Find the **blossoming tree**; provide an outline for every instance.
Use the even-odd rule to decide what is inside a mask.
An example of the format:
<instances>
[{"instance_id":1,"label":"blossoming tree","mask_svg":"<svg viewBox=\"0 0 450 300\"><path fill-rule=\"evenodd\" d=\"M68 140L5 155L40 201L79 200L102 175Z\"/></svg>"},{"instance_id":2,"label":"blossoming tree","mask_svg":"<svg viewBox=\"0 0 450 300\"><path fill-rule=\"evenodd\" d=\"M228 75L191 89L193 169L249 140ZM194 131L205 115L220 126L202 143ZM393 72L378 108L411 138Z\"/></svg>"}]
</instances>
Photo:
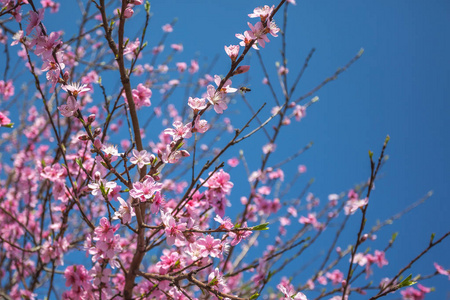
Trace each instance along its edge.
<instances>
[{"instance_id":1,"label":"blossoming tree","mask_svg":"<svg viewBox=\"0 0 450 300\"><path fill-rule=\"evenodd\" d=\"M314 51L308 55L293 84L286 79L289 72L285 50L287 10L297 3L292 0L254 8L248 15L248 26L236 35L235 43L223 48L230 66L221 76L202 71L198 60L172 62L183 49L182 44L170 44L170 53L165 55L166 37L173 31L174 23L164 25L162 39L149 52L147 41L151 3L140 0L105 1L101 0L79 1L82 17L77 26L78 33L72 38L46 24L64 3L51 0L0 0L0 41L5 47L5 72L0 84L0 130L2 135L0 172L0 245L0 296L7 299L253 299L264 296L269 299L349 299L361 293L374 300L400 290L404 299L422 299L431 289L416 282L439 275L450 276L450 272L437 263L428 275L410 277L407 270L419 259L448 236L432 237L428 245L403 268L378 283L369 280L373 271L388 264L387 254L395 240L395 235L380 249L364 251L363 245L375 240L377 231L407 212L409 208L370 229L365 224L376 177L386 161L387 136L379 156L369 155L369 177L367 181L340 194L330 194L324 205L310 192L311 182L302 187L300 195L292 197L289 192L307 168L300 164L296 177L286 178L283 168L312 146L307 145L286 158L271 160L277 147L283 146L279 133L288 126L298 126L309 107L318 101L317 91L344 72L363 54L362 50L342 68L304 95L296 95L296 88ZM258 56L265 76L264 83L272 97L270 115L262 114L265 104L237 124L226 117L236 98L247 103L246 94L251 88L237 85L253 67L242 63L252 53ZM314 261L317 268L300 283L294 280L296 274L290 267L327 231L334 231L324 254ZM277 70L282 93L278 95L260 54L277 37L282 39L282 61ZM248 165L245 151L225 161L224 157L238 144L250 147L251 153L262 154L258 167ZM245 169L249 188L241 196L233 193L238 167ZM340 236L351 218L360 224L352 230L352 245L340 244ZM264 133L265 139L260 151L246 141ZM18 67L33 85L19 87ZM20 65L11 72L10 57L18 55ZM187 95L182 99L175 99L176 91L184 87ZM260 239L266 230L271 238ZM230 137L225 143L217 136ZM275 21L278 17L282 25L281 30Z\"/></svg>"}]
</instances>

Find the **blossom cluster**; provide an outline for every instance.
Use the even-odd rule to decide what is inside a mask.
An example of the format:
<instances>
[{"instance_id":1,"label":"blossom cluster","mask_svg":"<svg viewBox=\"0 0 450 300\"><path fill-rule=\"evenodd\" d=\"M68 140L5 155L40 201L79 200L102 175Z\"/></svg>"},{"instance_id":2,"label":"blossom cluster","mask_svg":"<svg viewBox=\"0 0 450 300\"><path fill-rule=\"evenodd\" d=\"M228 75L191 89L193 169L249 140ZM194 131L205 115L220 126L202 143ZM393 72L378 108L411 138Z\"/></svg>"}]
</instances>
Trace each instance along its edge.
<instances>
[{"instance_id":1,"label":"blossom cluster","mask_svg":"<svg viewBox=\"0 0 450 300\"><path fill-rule=\"evenodd\" d=\"M0 43L5 44L10 34L18 56L32 75L36 89L32 99L42 99L42 104L32 104L20 119L8 106L0 111L0 129L9 129L18 118L24 123L15 131L2 132L1 148L7 159L0 162L0 176L1 265L9 267L0 269L0 296L4 289L14 299L35 299L53 293L63 299L236 299L255 297L257 291L262 291L276 272L280 272L327 230L332 230L344 218L365 213L370 197L363 195L364 188L354 188L343 194L330 194L327 202L321 204L319 197L308 190L309 183L300 195L290 200L282 188L298 191L298 179L308 171L302 163L291 183L283 163L269 166L269 157L281 150L276 138L282 128L305 119L307 108L318 100L317 95L304 105L292 100L285 90L286 101L273 107L268 120L246 136L241 135L258 113L241 130L226 116L235 96L250 89L236 88L240 75L250 71L250 66L242 64L248 52L267 47L270 39L281 33L273 18L280 7L265 5L254 9L248 16L257 22L248 22L248 29L235 35L237 43L223 47L232 65L225 75L201 74L199 60L173 61L184 45L176 42L165 48L164 40L174 31L175 22L162 26L163 40L147 52L144 37L126 38L124 24L130 22L144 9L146 16L145 34L150 16L150 5L142 0L127 0L119 7L99 1L87 4L79 37L68 39L62 31L49 31L44 24L45 12L58 12L61 3L51 0L41 0L39 10L31 0L0 0L3 15L11 15L18 30L0 30ZM301 283L282 277L275 289L267 293L269 299L290 299L305 300L320 288L331 290L329 299L346 299L354 292L362 294L371 289L395 288L396 280L387 278L378 287L350 281L343 268L349 260L368 280L376 269L388 265L387 250L366 251L336 248L334 243L322 267ZM251 146L251 156L263 155L262 164L256 168L246 160L244 152L227 160L227 167L219 162L225 150L262 129L269 138L261 147ZM13 80L0 80L0 97L4 103L12 103L20 96ZM402 291L403 299L421 299L432 290L420 285ZM168 98L182 85L187 86L182 108ZM259 244L270 223L276 223L275 236ZM243 181L250 186L249 195L237 197L235 190ZM109 89L109 72L120 73L120 85ZM363 232L356 246L376 240L376 234ZM276 73L281 78L290 72L285 63L276 65ZM435 263L436 273L450 277L449 271ZM280 259L283 254L295 249L298 253L287 257L284 264ZM264 126L276 117L280 120L271 130ZM216 141L234 134L230 143L223 145ZM228 208L232 205L244 208L238 216ZM157 57L171 51L159 65ZM109 56L109 63L96 61L103 56ZM150 55L153 59L148 64L142 61ZM155 119L161 120L162 129L156 125ZM332 256L337 262L327 261ZM269 85L269 78L262 81Z\"/></svg>"}]
</instances>

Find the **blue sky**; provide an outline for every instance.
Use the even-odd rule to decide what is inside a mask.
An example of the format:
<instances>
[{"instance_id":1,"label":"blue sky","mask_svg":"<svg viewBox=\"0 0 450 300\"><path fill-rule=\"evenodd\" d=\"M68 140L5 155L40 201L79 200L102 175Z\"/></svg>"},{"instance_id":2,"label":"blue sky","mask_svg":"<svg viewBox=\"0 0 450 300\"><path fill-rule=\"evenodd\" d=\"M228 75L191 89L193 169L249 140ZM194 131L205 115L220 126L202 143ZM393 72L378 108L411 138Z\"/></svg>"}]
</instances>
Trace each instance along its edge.
<instances>
[{"instance_id":1,"label":"blue sky","mask_svg":"<svg viewBox=\"0 0 450 300\"><path fill-rule=\"evenodd\" d=\"M312 106L298 130L289 132L282 137L300 147L312 140L315 145L296 161L308 166L307 176L316 178L312 189L324 202L328 193L339 192L365 180L369 173L368 149L373 150L377 156L387 133L391 138L387 152L389 159L382 171L383 176L376 184L368 214L368 228L378 219L383 220L433 190L433 197L425 204L379 234L380 240L389 238L392 231L399 231L397 243L388 253L389 267L377 273L388 277L406 264L427 245L432 231L439 237L450 229L448 190L450 160L446 150L450 147L448 127L450 83L449 43L450 29L450 4L446 1L298 1L298 6L290 6L287 34L288 45L287 54L291 74L301 66L310 49L314 47L316 52L297 92L297 96L308 91L343 65L362 47L366 50L363 57L338 79L317 93L321 100ZM261 1L229 1L225 2L205 1L167 1L152 4L155 28L170 20L173 15L179 17L172 38L182 40L185 46L185 54L199 52L210 59L218 52L222 61L227 59L222 50L224 44L237 43L234 34L246 30L246 16L255 6L267 4ZM432 265L435 260L446 267L450 266L448 254L450 242L446 241L439 248L432 251L412 270L413 274L428 274L434 271ZM253 104L266 102L268 90L258 84L263 76L255 69L251 70L252 93L247 96ZM450 291L447 278L440 276L422 284L438 288L426 299L445 299ZM281 42L271 38L271 42L260 52L273 73L275 69L273 60L281 60L278 50ZM216 73L224 72L227 68L218 63ZM346 231L352 239L356 233L356 229ZM257 58L253 56L250 62L257 66ZM274 19L281 25L280 15Z\"/></svg>"},{"instance_id":2,"label":"blue sky","mask_svg":"<svg viewBox=\"0 0 450 300\"><path fill-rule=\"evenodd\" d=\"M382 175L370 200L368 228L375 224L377 219L383 220L433 190L433 197L423 205L380 233L379 239L388 239L393 231L399 231L397 242L387 255L389 266L378 272L380 277L391 276L427 246L430 234L435 231L437 238L450 229L448 190L450 159L446 151L450 146L448 125L450 84L450 60L448 55L450 48L450 3L446 1L347 1L317 0L313 1L298 1L297 7L290 5L287 34L289 79L291 83L311 48L317 49L295 95L299 96L307 92L350 60L362 48L366 49L363 57L335 81L316 93L321 100L308 109L307 116L296 129L287 128L280 138L289 142L284 150L281 142L276 153L277 157L287 156L314 140L314 146L287 168L287 176L292 175L300 163L308 167L301 186L314 176L315 182L311 189L324 203L329 193L339 193L367 179L370 173L368 150L373 150L378 155L386 134L391 137L387 152L389 160L382 170ZM222 46L238 43L234 35L247 29L248 14L257 6L276 3L251 0L209 1L192 0L188 1L153 1L151 10L153 14L147 38L150 48L159 42L161 26L178 17L174 30L167 39L169 43L184 43L184 52L175 60L188 62L196 54L201 61L210 61L218 54L219 58L211 74L225 74L229 63ZM258 66L257 58L255 54L244 62L252 66L249 76L252 92L246 95L255 108L267 101L269 106L264 112L266 117L274 103L268 96L268 89L260 84L263 76ZM433 262L437 262L450 269L449 241L445 241L421 260L412 270L413 275L434 273ZM280 39L271 38L271 42L261 52L271 75L275 72L275 61L279 60ZM445 299L450 293L447 277L439 276L422 284L438 288L426 299ZM46 25L49 30L59 29L55 23L72 16L74 8L61 1L61 16L47 15ZM353 241L358 229L348 227L345 240ZM249 113L241 102L229 111L240 110L242 114ZM371 246L372 250L386 245L380 241ZM158 103L158 96L155 92L151 102ZM282 21L280 13L275 19L280 26ZM247 141L239 147L245 148L252 145ZM248 192L235 190L232 196ZM263 134L255 138L263 144ZM257 167L258 154L252 162ZM74 28L67 27L68 34ZM237 155L237 149L229 155Z\"/></svg>"}]
</instances>

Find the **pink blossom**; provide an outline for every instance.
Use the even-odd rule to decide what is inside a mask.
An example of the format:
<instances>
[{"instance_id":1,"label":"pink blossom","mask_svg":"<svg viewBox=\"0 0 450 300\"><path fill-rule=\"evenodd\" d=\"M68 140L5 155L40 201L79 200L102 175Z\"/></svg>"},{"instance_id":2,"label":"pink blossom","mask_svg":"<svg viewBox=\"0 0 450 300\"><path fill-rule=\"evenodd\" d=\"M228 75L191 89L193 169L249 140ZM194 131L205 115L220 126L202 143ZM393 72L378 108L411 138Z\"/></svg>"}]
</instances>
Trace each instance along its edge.
<instances>
[{"instance_id":1,"label":"pink blossom","mask_svg":"<svg viewBox=\"0 0 450 300\"><path fill-rule=\"evenodd\" d=\"M149 165L154 158L149 154L148 154L146 150L139 151L135 149L132 150L133 157L130 158L130 162L133 164L136 164L140 169L145 165Z\"/></svg>"},{"instance_id":2,"label":"pink blossom","mask_svg":"<svg viewBox=\"0 0 450 300\"><path fill-rule=\"evenodd\" d=\"M198 62L195 60L191 60L191 64L188 71L189 71L190 74L194 74L194 73L198 72L199 68Z\"/></svg>"},{"instance_id":3,"label":"pink blossom","mask_svg":"<svg viewBox=\"0 0 450 300\"><path fill-rule=\"evenodd\" d=\"M204 185L205 187L209 187L211 189L218 189L225 193L229 194L234 185L233 183L229 181L230 179L230 175L221 169L220 170L212 175Z\"/></svg>"},{"instance_id":4,"label":"pink blossom","mask_svg":"<svg viewBox=\"0 0 450 300\"><path fill-rule=\"evenodd\" d=\"M230 231L229 236L234 239L230 242L231 246L235 246L241 242L244 239L248 238L252 233L252 231L246 230L240 230L232 232L231 233ZM241 228L246 228L247 226L247 222L244 222Z\"/></svg>"},{"instance_id":5,"label":"pink blossom","mask_svg":"<svg viewBox=\"0 0 450 300\"><path fill-rule=\"evenodd\" d=\"M226 110L228 107L223 93L219 92L216 92L216 90L213 85L208 85L207 90L207 95L206 99L214 106L215 113L222 114L224 110Z\"/></svg>"},{"instance_id":6,"label":"pink blossom","mask_svg":"<svg viewBox=\"0 0 450 300\"><path fill-rule=\"evenodd\" d=\"M267 143L269 144L264 145L262 149L263 153L265 154L270 153L275 151L276 147L276 145L272 143Z\"/></svg>"},{"instance_id":7,"label":"pink blossom","mask_svg":"<svg viewBox=\"0 0 450 300\"><path fill-rule=\"evenodd\" d=\"M178 72L183 73L187 68L187 64L184 62L180 62L176 63L176 65Z\"/></svg>"},{"instance_id":8,"label":"pink blossom","mask_svg":"<svg viewBox=\"0 0 450 300\"><path fill-rule=\"evenodd\" d=\"M24 38L24 34L23 30L20 30L14 34L12 38L13 38L13 43L12 41L11 46L13 46L25 41ZM3 81L0 81L0 85L1 87L1 82Z\"/></svg>"},{"instance_id":9,"label":"pink blossom","mask_svg":"<svg viewBox=\"0 0 450 300\"><path fill-rule=\"evenodd\" d=\"M110 280L110 276L112 272L112 270L108 268L102 268L102 266L98 263L96 263L93 268L89 271L89 275L94 279L92 283L96 286L101 286L99 285L103 284L107 285L108 284Z\"/></svg>"},{"instance_id":10,"label":"pink blossom","mask_svg":"<svg viewBox=\"0 0 450 300\"><path fill-rule=\"evenodd\" d=\"M129 6L127 6L125 10L123 16L124 14L124 18L131 18L133 15L134 14L134 10Z\"/></svg>"},{"instance_id":11,"label":"pink blossom","mask_svg":"<svg viewBox=\"0 0 450 300\"><path fill-rule=\"evenodd\" d=\"M450 279L450 272L435 262L434 265L434 266L439 274L441 274L449 277L449 281Z\"/></svg>"},{"instance_id":12,"label":"pink blossom","mask_svg":"<svg viewBox=\"0 0 450 300\"><path fill-rule=\"evenodd\" d=\"M151 99L152 93L151 89L147 88L147 87L140 83L139 85L138 83L137 89L132 90L133 99L134 103L135 101L136 109L139 109L144 106L151 106L150 97Z\"/></svg>"},{"instance_id":13,"label":"pink blossom","mask_svg":"<svg viewBox=\"0 0 450 300\"><path fill-rule=\"evenodd\" d=\"M0 113L0 127L3 126L9 125L11 122L11 121L6 115L1 112Z\"/></svg>"},{"instance_id":14,"label":"pink blossom","mask_svg":"<svg viewBox=\"0 0 450 300\"><path fill-rule=\"evenodd\" d=\"M52 166L47 166L40 172L41 177L49 180L53 182L57 181L62 180L66 177L67 173L65 168L61 167L61 165L57 163Z\"/></svg>"},{"instance_id":15,"label":"pink blossom","mask_svg":"<svg viewBox=\"0 0 450 300\"><path fill-rule=\"evenodd\" d=\"M229 46L224 46L225 51L228 56L230 57L232 62L235 62L239 54L239 45L231 45Z\"/></svg>"},{"instance_id":16,"label":"pink blossom","mask_svg":"<svg viewBox=\"0 0 450 300\"><path fill-rule=\"evenodd\" d=\"M176 252L175 251L171 251L168 249L164 249L163 252L163 256L161 256L160 261L155 266L159 269L159 273L163 275L168 273L169 272L173 271L182 266L181 262L180 264L181 259L180 255Z\"/></svg>"},{"instance_id":17,"label":"pink blossom","mask_svg":"<svg viewBox=\"0 0 450 300\"><path fill-rule=\"evenodd\" d=\"M297 210L294 208L296 207L290 206L287 210L289 214L290 214L294 217L297 217L298 213L297 215Z\"/></svg>"},{"instance_id":18,"label":"pink blossom","mask_svg":"<svg viewBox=\"0 0 450 300\"><path fill-rule=\"evenodd\" d=\"M267 5L266 5L262 7L257 7L254 9L252 14L248 14L249 17L251 18L255 18L259 17L261 21L262 22L263 22L269 17L272 12L274 8L274 6L271 7Z\"/></svg>"},{"instance_id":19,"label":"pink blossom","mask_svg":"<svg viewBox=\"0 0 450 300\"><path fill-rule=\"evenodd\" d=\"M232 88L230 87L232 83L230 79L227 79L220 90L220 92L225 93L233 93L237 91L237 89L236 88ZM218 87L219 87L222 80L219 75L214 75L214 81Z\"/></svg>"},{"instance_id":20,"label":"pink blossom","mask_svg":"<svg viewBox=\"0 0 450 300\"><path fill-rule=\"evenodd\" d=\"M282 64L278 69L278 74L281 75L285 75L289 73L289 69L284 67Z\"/></svg>"},{"instance_id":21,"label":"pink blossom","mask_svg":"<svg viewBox=\"0 0 450 300\"><path fill-rule=\"evenodd\" d=\"M51 8L51 13L55 13L58 12L60 4L51 0L41 0L41 5L45 8Z\"/></svg>"},{"instance_id":22,"label":"pink blossom","mask_svg":"<svg viewBox=\"0 0 450 300\"><path fill-rule=\"evenodd\" d=\"M166 24L162 26L163 31L167 33L173 32L173 28L171 24Z\"/></svg>"},{"instance_id":23,"label":"pink blossom","mask_svg":"<svg viewBox=\"0 0 450 300\"><path fill-rule=\"evenodd\" d=\"M38 26L43 19L44 17L44 10L43 8L37 11L39 12L37 13L33 11L30 11L30 16L29 23L27 26L26 30L26 34L29 35L34 28Z\"/></svg>"},{"instance_id":24,"label":"pink blossom","mask_svg":"<svg viewBox=\"0 0 450 300\"><path fill-rule=\"evenodd\" d=\"M363 253L358 253L356 254L355 254L353 262L359 264L357 265L363 266L367 264L368 260L366 257L367 256Z\"/></svg>"},{"instance_id":25,"label":"pink blossom","mask_svg":"<svg viewBox=\"0 0 450 300\"><path fill-rule=\"evenodd\" d=\"M47 71L46 75L46 79L51 83L51 87L50 92L53 92L56 86L56 85L59 81L62 70L64 70L65 66L66 65L62 62L63 60L61 51L56 53L57 62L55 62L53 56L49 59L45 59L41 68L41 71Z\"/></svg>"},{"instance_id":26,"label":"pink blossom","mask_svg":"<svg viewBox=\"0 0 450 300\"><path fill-rule=\"evenodd\" d=\"M316 215L314 213L310 213L309 212L308 217L301 216L299 220L299 223L304 224L309 224L313 225L317 224L317 222Z\"/></svg>"},{"instance_id":27,"label":"pink blossom","mask_svg":"<svg viewBox=\"0 0 450 300\"><path fill-rule=\"evenodd\" d=\"M200 119L200 115L198 115L195 120L194 126L195 130L196 131L200 133L205 133L208 129L209 131L210 126L206 120L202 120Z\"/></svg>"},{"instance_id":28,"label":"pink blossom","mask_svg":"<svg viewBox=\"0 0 450 300\"><path fill-rule=\"evenodd\" d=\"M213 257L217 257L219 256L221 251L220 250L221 241L220 239L216 239L211 235L206 235L206 236L197 240L197 243L201 249L200 251L202 256L205 257L209 256Z\"/></svg>"},{"instance_id":29,"label":"pink blossom","mask_svg":"<svg viewBox=\"0 0 450 300\"><path fill-rule=\"evenodd\" d=\"M67 267L64 272L64 276L66 279L66 284L65 282L66 287L72 286L72 289L88 288L88 283L91 279L88 272L83 265L73 265Z\"/></svg>"},{"instance_id":30,"label":"pink blossom","mask_svg":"<svg viewBox=\"0 0 450 300\"><path fill-rule=\"evenodd\" d=\"M67 100L67 104L59 106L58 109L61 113L63 116L68 117L74 116L79 108L79 106L75 98L71 96L69 96Z\"/></svg>"},{"instance_id":31,"label":"pink blossom","mask_svg":"<svg viewBox=\"0 0 450 300\"><path fill-rule=\"evenodd\" d=\"M57 32L53 32L47 37L48 36L43 36L38 40L36 45L35 54L41 56L43 60L53 60L52 55L53 51L63 43L60 39L59 41L60 34Z\"/></svg>"},{"instance_id":32,"label":"pink blossom","mask_svg":"<svg viewBox=\"0 0 450 300\"><path fill-rule=\"evenodd\" d=\"M165 47L162 43L161 45L157 46L155 46L152 50L152 54L155 55L159 54L159 53L163 52L163 51Z\"/></svg>"},{"instance_id":33,"label":"pink blossom","mask_svg":"<svg viewBox=\"0 0 450 300\"><path fill-rule=\"evenodd\" d=\"M245 31L243 35L241 34L237 34L235 35L237 38L243 40L240 42L240 46L246 47L248 45L253 41L254 37L253 38L250 31ZM257 43L253 43L252 46L255 50L259 50L258 46L257 48Z\"/></svg>"},{"instance_id":34,"label":"pink blossom","mask_svg":"<svg viewBox=\"0 0 450 300\"><path fill-rule=\"evenodd\" d=\"M203 98L195 98L189 97L188 101L188 105L195 111L197 111L205 109L206 107L205 99Z\"/></svg>"},{"instance_id":35,"label":"pink blossom","mask_svg":"<svg viewBox=\"0 0 450 300\"><path fill-rule=\"evenodd\" d=\"M322 285L327 285L327 280L325 276L319 276L317 279L318 283Z\"/></svg>"},{"instance_id":36,"label":"pink blossom","mask_svg":"<svg viewBox=\"0 0 450 300\"><path fill-rule=\"evenodd\" d=\"M226 286L226 284L220 271L219 272L219 268L215 268L214 272L210 273L208 277L208 285L216 288L217 290L222 291Z\"/></svg>"},{"instance_id":37,"label":"pink blossom","mask_svg":"<svg viewBox=\"0 0 450 300\"><path fill-rule=\"evenodd\" d=\"M53 240L49 237L43 244L40 250L41 257L43 262L47 263L52 260L55 260L58 265L64 265L64 260L63 260L65 252L67 252L69 247L69 241L64 237L57 240ZM54 225L59 225L58 223Z\"/></svg>"},{"instance_id":38,"label":"pink blossom","mask_svg":"<svg viewBox=\"0 0 450 300\"><path fill-rule=\"evenodd\" d=\"M215 215L217 216L213 219L216 221L220 223L221 225L220 224L219 228L229 230L233 228L234 226L229 217L225 217L223 220L219 215Z\"/></svg>"},{"instance_id":39,"label":"pink blossom","mask_svg":"<svg viewBox=\"0 0 450 300\"><path fill-rule=\"evenodd\" d=\"M346 215L353 215L359 208L361 209L368 204L368 198L367 198L360 200L352 199L348 200L344 209Z\"/></svg>"},{"instance_id":40,"label":"pink blossom","mask_svg":"<svg viewBox=\"0 0 450 300\"><path fill-rule=\"evenodd\" d=\"M124 224L128 224L131 220L132 217L135 216L134 208L131 207L130 204L120 197L117 198L120 203L120 206L119 209L114 213L115 217L114 215L113 219L118 219L120 218Z\"/></svg>"},{"instance_id":41,"label":"pink blossom","mask_svg":"<svg viewBox=\"0 0 450 300\"><path fill-rule=\"evenodd\" d=\"M344 278L343 276L344 276L342 272L336 269L332 272L327 272L325 275L327 278L331 280L333 285L341 284L341 283Z\"/></svg>"},{"instance_id":42,"label":"pink blossom","mask_svg":"<svg viewBox=\"0 0 450 300\"><path fill-rule=\"evenodd\" d=\"M284 181L284 173L281 169L277 169L277 170L270 172L268 174L269 179L273 180L276 179L280 179L280 181Z\"/></svg>"},{"instance_id":43,"label":"pink blossom","mask_svg":"<svg viewBox=\"0 0 450 300\"><path fill-rule=\"evenodd\" d=\"M267 38L266 31L263 24L261 22L257 22L254 26L249 22L247 23L251 30L248 35L252 38L250 39L256 39L257 44L264 48L266 42L269 42L269 39Z\"/></svg>"},{"instance_id":44,"label":"pink blossom","mask_svg":"<svg viewBox=\"0 0 450 300\"><path fill-rule=\"evenodd\" d=\"M71 94L71 96L75 97L75 99L78 95L82 95L85 91L86 92L90 91L90 88L85 84L72 83L67 85L62 85L62 89Z\"/></svg>"},{"instance_id":45,"label":"pink blossom","mask_svg":"<svg viewBox=\"0 0 450 300\"><path fill-rule=\"evenodd\" d=\"M235 157L228 159L227 162L228 165L234 168L235 167L239 164L239 159L238 159Z\"/></svg>"},{"instance_id":46,"label":"pink blossom","mask_svg":"<svg viewBox=\"0 0 450 300\"><path fill-rule=\"evenodd\" d=\"M147 176L147 177L143 182L139 182L133 183L133 188L134 189L130 190L130 195L134 198L140 198L142 202L152 198L156 192L161 190L162 189L162 185L161 183L157 183L151 176Z\"/></svg>"},{"instance_id":47,"label":"pink blossom","mask_svg":"<svg viewBox=\"0 0 450 300\"><path fill-rule=\"evenodd\" d=\"M164 130L164 133L172 136L173 140L173 141L177 141L180 139L186 139L191 137L192 135L192 125L193 124L189 123L185 125L180 121L176 121L172 124L174 128L169 128Z\"/></svg>"},{"instance_id":48,"label":"pink blossom","mask_svg":"<svg viewBox=\"0 0 450 300\"><path fill-rule=\"evenodd\" d=\"M294 109L293 115L294 115L297 121L299 121L306 116L306 107L300 105L296 105Z\"/></svg>"},{"instance_id":49,"label":"pink blossom","mask_svg":"<svg viewBox=\"0 0 450 300\"><path fill-rule=\"evenodd\" d=\"M269 34L270 33L273 37L277 37L278 36L277 34L280 30L276 24L272 19L266 28L266 32L267 30Z\"/></svg>"},{"instance_id":50,"label":"pink blossom","mask_svg":"<svg viewBox=\"0 0 450 300\"><path fill-rule=\"evenodd\" d=\"M245 73L249 71L250 67L249 65L241 65L243 66L239 66L233 73L233 75L241 74Z\"/></svg>"},{"instance_id":51,"label":"pink blossom","mask_svg":"<svg viewBox=\"0 0 450 300\"><path fill-rule=\"evenodd\" d=\"M108 144L110 145L104 144L103 144L101 149L106 155L109 158L113 161L117 159L117 157L119 157L124 153L119 153L116 145Z\"/></svg>"},{"instance_id":52,"label":"pink blossom","mask_svg":"<svg viewBox=\"0 0 450 300\"><path fill-rule=\"evenodd\" d=\"M378 266L380 268L386 265L388 265L388 261L385 258L385 252L383 251L375 250L374 255L368 254L366 256L368 262L372 263L376 263Z\"/></svg>"},{"instance_id":53,"label":"pink blossom","mask_svg":"<svg viewBox=\"0 0 450 300\"><path fill-rule=\"evenodd\" d=\"M401 294L404 300L421 300L425 299L425 294L431 292L431 289L424 286L420 284L417 285L418 289L416 289L413 287L408 287L407 289L403 290L400 291Z\"/></svg>"},{"instance_id":54,"label":"pink blossom","mask_svg":"<svg viewBox=\"0 0 450 300\"><path fill-rule=\"evenodd\" d=\"M180 44L171 44L171 48L176 51L181 52L183 51L183 46L180 42Z\"/></svg>"},{"instance_id":55,"label":"pink blossom","mask_svg":"<svg viewBox=\"0 0 450 300\"><path fill-rule=\"evenodd\" d=\"M183 231L186 230L187 224L187 223L177 223L169 211L168 213L161 212L161 218L163 221L165 227L166 239L169 246L172 246L176 241L185 242L186 240L185 236L183 235Z\"/></svg>"},{"instance_id":56,"label":"pink blossom","mask_svg":"<svg viewBox=\"0 0 450 300\"><path fill-rule=\"evenodd\" d=\"M331 206L336 206L339 199L339 195L335 194L330 194L328 197L329 202Z\"/></svg>"},{"instance_id":57,"label":"pink blossom","mask_svg":"<svg viewBox=\"0 0 450 300\"><path fill-rule=\"evenodd\" d=\"M286 300L293 300L291 299L298 300L307 300L306 296L302 293L300 292L296 292L294 287L290 282L286 280L282 280L280 284L277 285L277 289L285 296L279 299Z\"/></svg>"},{"instance_id":58,"label":"pink blossom","mask_svg":"<svg viewBox=\"0 0 450 300\"><path fill-rule=\"evenodd\" d=\"M94 231L95 235L94 240L101 241L109 241L113 239L114 238L114 234L118 229L120 225L118 224L114 226L112 226L106 217L102 217L104 218L101 218L99 226L96 227Z\"/></svg>"}]
</instances>

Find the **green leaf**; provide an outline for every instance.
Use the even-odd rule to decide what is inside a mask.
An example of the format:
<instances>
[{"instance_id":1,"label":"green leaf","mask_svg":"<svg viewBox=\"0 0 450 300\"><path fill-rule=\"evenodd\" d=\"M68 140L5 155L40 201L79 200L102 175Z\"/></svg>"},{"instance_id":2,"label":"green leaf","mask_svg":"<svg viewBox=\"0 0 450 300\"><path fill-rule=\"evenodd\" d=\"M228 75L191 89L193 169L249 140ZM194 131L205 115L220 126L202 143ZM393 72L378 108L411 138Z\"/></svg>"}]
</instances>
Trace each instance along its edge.
<instances>
[{"instance_id":1,"label":"green leaf","mask_svg":"<svg viewBox=\"0 0 450 300\"><path fill-rule=\"evenodd\" d=\"M412 276L412 274L411 274L401 282L398 286L398 288L400 288L413 285L417 283L416 281L411 280Z\"/></svg>"},{"instance_id":2,"label":"green leaf","mask_svg":"<svg viewBox=\"0 0 450 300\"><path fill-rule=\"evenodd\" d=\"M435 236L435 233L432 233L431 236L430 240L430 244L432 244Z\"/></svg>"},{"instance_id":3,"label":"green leaf","mask_svg":"<svg viewBox=\"0 0 450 300\"><path fill-rule=\"evenodd\" d=\"M252 227L253 230L258 230L256 231L263 230L267 230L270 228L268 227L269 223L267 222L259 225L257 225Z\"/></svg>"},{"instance_id":4,"label":"green leaf","mask_svg":"<svg viewBox=\"0 0 450 300\"><path fill-rule=\"evenodd\" d=\"M398 232L394 232L392 235L391 240L391 242L394 242L396 239L398 235Z\"/></svg>"},{"instance_id":5,"label":"green leaf","mask_svg":"<svg viewBox=\"0 0 450 300\"><path fill-rule=\"evenodd\" d=\"M271 271L270 270L267 277L267 281L269 281L273 275L274 273Z\"/></svg>"},{"instance_id":6,"label":"green leaf","mask_svg":"<svg viewBox=\"0 0 450 300\"><path fill-rule=\"evenodd\" d=\"M150 5L149 1L146 1L144 7L146 12L149 13L151 5L150 7Z\"/></svg>"},{"instance_id":7,"label":"green leaf","mask_svg":"<svg viewBox=\"0 0 450 300\"><path fill-rule=\"evenodd\" d=\"M174 265L174 269L180 266L181 263L180 260L177 260L175 264Z\"/></svg>"},{"instance_id":8,"label":"green leaf","mask_svg":"<svg viewBox=\"0 0 450 300\"><path fill-rule=\"evenodd\" d=\"M219 279L215 278L211 280L212 281L208 283L209 286L213 286L219 281L217 280Z\"/></svg>"},{"instance_id":9,"label":"green leaf","mask_svg":"<svg viewBox=\"0 0 450 300\"><path fill-rule=\"evenodd\" d=\"M181 142L176 148L176 150L178 150L185 144Z\"/></svg>"},{"instance_id":10,"label":"green leaf","mask_svg":"<svg viewBox=\"0 0 450 300\"><path fill-rule=\"evenodd\" d=\"M14 124L15 123L11 123L2 125L1 126L9 128L12 128Z\"/></svg>"},{"instance_id":11,"label":"green leaf","mask_svg":"<svg viewBox=\"0 0 450 300\"><path fill-rule=\"evenodd\" d=\"M250 298L250 300L257 299L258 298L260 294L258 293L253 294Z\"/></svg>"},{"instance_id":12,"label":"green leaf","mask_svg":"<svg viewBox=\"0 0 450 300\"><path fill-rule=\"evenodd\" d=\"M80 168L83 168L83 166L80 158L76 158L75 160L78 166L80 166Z\"/></svg>"}]
</instances>

